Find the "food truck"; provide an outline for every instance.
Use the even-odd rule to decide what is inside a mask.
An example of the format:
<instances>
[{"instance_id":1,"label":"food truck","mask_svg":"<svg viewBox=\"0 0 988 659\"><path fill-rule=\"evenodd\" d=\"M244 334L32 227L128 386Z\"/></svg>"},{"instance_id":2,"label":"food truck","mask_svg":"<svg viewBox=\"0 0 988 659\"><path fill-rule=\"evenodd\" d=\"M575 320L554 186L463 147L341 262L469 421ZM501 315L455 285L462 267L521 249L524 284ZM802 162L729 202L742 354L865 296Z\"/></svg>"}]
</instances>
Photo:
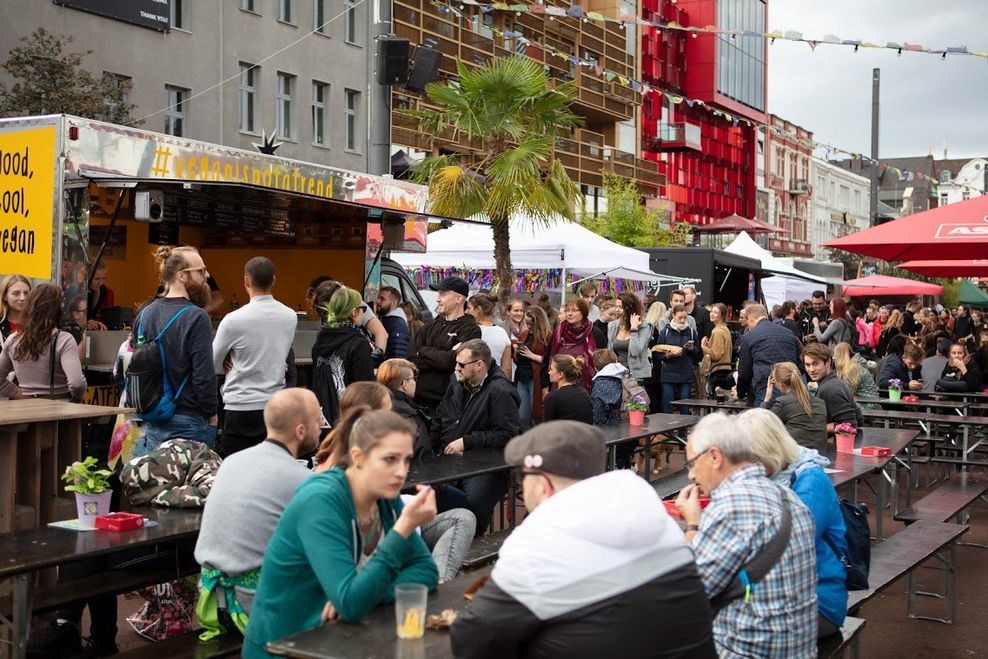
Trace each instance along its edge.
<instances>
[{"instance_id":1,"label":"food truck","mask_svg":"<svg viewBox=\"0 0 988 659\"><path fill-rule=\"evenodd\" d=\"M102 320L111 329L124 330L136 310L155 293L159 280L152 254L158 245L189 245L198 247L223 297L223 304L212 313L214 321L248 300L242 284L244 263L254 256L265 255L274 262L277 275L274 297L304 315L306 290L314 276L330 275L374 299L380 281L381 257L385 250L426 251L428 188L412 183L66 115L0 119L0 275L19 273L38 283L46 280L63 286L66 308L87 295L96 262L106 265L107 284L114 294L113 313ZM121 341L119 332L87 332L84 363L88 374L109 369ZM318 324L315 320L300 323L295 354L308 358ZM409 281L399 287L408 296L416 290ZM412 301L421 304L416 292Z\"/></svg>"}]
</instances>

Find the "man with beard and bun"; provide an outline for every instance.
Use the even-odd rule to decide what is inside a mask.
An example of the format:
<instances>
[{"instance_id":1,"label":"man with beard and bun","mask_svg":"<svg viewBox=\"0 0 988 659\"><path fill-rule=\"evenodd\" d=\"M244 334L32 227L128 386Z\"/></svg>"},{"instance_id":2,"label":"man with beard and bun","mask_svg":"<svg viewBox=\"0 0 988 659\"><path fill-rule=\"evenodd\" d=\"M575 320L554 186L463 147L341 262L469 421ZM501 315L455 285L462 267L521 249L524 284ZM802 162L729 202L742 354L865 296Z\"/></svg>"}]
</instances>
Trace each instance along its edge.
<instances>
[{"instance_id":1,"label":"man with beard and bun","mask_svg":"<svg viewBox=\"0 0 988 659\"><path fill-rule=\"evenodd\" d=\"M174 316L174 321L159 339L167 364L165 375L171 385L176 404L174 416L160 423L145 423L145 437L134 447L134 457L139 457L157 448L167 439L180 438L203 442L212 447L216 436L217 410L217 378L214 370L210 319L204 309L210 299L210 290L206 282L208 271L198 251L189 246L176 247L162 246L156 251L155 256L165 290L162 296L153 300L142 309L134 323L135 329L131 344L136 344L137 330L148 341L157 337Z\"/></svg>"},{"instance_id":2,"label":"man with beard and bun","mask_svg":"<svg viewBox=\"0 0 988 659\"><path fill-rule=\"evenodd\" d=\"M199 623L206 631L201 635L207 639L223 633L223 624L218 617L218 609L228 612L233 625L244 632L266 547L284 510L298 487L312 473L296 459L317 449L321 428L321 409L315 395L308 389L295 388L277 391L262 410L268 438L256 445L238 452L225 460L217 474L205 506L194 556L201 567L200 597L197 613Z\"/></svg>"}]
</instances>

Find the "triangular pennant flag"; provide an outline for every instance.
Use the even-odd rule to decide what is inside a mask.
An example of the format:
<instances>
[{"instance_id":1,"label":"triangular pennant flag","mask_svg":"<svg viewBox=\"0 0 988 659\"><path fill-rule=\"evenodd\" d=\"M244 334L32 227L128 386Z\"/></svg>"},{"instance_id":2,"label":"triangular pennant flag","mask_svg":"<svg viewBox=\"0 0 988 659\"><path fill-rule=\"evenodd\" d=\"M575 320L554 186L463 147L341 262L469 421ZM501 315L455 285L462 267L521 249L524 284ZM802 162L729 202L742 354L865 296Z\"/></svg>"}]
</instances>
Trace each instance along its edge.
<instances>
[{"instance_id":1,"label":"triangular pennant flag","mask_svg":"<svg viewBox=\"0 0 988 659\"><path fill-rule=\"evenodd\" d=\"M566 11L566 15L576 18L582 18L586 15L583 7L579 5L574 4L569 7Z\"/></svg>"},{"instance_id":2,"label":"triangular pennant flag","mask_svg":"<svg viewBox=\"0 0 988 659\"><path fill-rule=\"evenodd\" d=\"M528 6L529 13L534 14L546 14L546 8L544 4L537 4L532 4Z\"/></svg>"}]
</instances>

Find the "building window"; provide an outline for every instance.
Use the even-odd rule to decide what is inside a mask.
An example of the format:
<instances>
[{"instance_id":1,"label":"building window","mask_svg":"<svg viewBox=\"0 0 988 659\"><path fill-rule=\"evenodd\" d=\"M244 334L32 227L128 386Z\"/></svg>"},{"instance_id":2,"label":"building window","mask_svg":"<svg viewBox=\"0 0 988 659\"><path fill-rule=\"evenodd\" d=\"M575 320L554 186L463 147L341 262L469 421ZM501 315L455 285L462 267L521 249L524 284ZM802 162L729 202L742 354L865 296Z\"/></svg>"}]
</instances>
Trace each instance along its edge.
<instances>
[{"instance_id":1,"label":"building window","mask_svg":"<svg viewBox=\"0 0 988 659\"><path fill-rule=\"evenodd\" d=\"M239 99L239 130L252 133L256 131L257 82L259 77L260 69L252 64L240 63Z\"/></svg>"},{"instance_id":2,"label":"building window","mask_svg":"<svg viewBox=\"0 0 988 659\"><path fill-rule=\"evenodd\" d=\"M950 170L945 169L940 171L940 184L949 184L951 181L951 174Z\"/></svg>"},{"instance_id":3,"label":"building window","mask_svg":"<svg viewBox=\"0 0 988 659\"><path fill-rule=\"evenodd\" d=\"M326 29L325 31L327 21L326 6L326 0L313 0L313 30L318 33L322 34L326 34Z\"/></svg>"},{"instance_id":4,"label":"building window","mask_svg":"<svg viewBox=\"0 0 988 659\"><path fill-rule=\"evenodd\" d=\"M186 26L184 19L184 0L171 0L169 7L170 14L169 27L172 28L184 29Z\"/></svg>"},{"instance_id":5,"label":"building window","mask_svg":"<svg viewBox=\"0 0 988 659\"><path fill-rule=\"evenodd\" d=\"M277 77L276 118L276 134L281 138L290 139L293 134L293 99L295 76L286 73L278 72Z\"/></svg>"},{"instance_id":6,"label":"building window","mask_svg":"<svg viewBox=\"0 0 988 659\"><path fill-rule=\"evenodd\" d=\"M313 81L312 88L312 142L317 145L324 146L328 146L326 138L326 102L328 101L330 85L325 83Z\"/></svg>"},{"instance_id":7,"label":"building window","mask_svg":"<svg viewBox=\"0 0 988 659\"><path fill-rule=\"evenodd\" d=\"M347 89L345 92L345 106L344 110L345 124L345 132L344 141L345 149L351 151L357 151L357 145L358 111L360 92Z\"/></svg>"},{"instance_id":8,"label":"building window","mask_svg":"<svg viewBox=\"0 0 988 659\"><path fill-rule=\"evenodd\" d=\"M186 132L186 104L189 94L189 90L175 86L165 85L166 99L165 121L164 134L182 137Z\"/></svg>"},{"instance_id":9,"label":"building window","mask_svg":"<svg viewBox=\"0 0 988 659\"><path fill-rule=\"evenodd\" d=\"M107 115L111 117L117 116L118 112L123 112L130 104L130 93L133 87L133 79L129 76L104 71L103 76L109 79L115 91L119 92L119 103L113 102L108 100L106 103L107 111Z\"/></svg>"},{"instance_id":10,"label":"building window","mask_svg":"<svg viewBox=\"0 0 988 659\"><path fill-rule=\"evenodd\" d=\"M344 40L351 43L357 43L357 26L356 5L355 0L344 0L344 7L345 11L344 20Z\"/></svg>"},{"instance_id":11,"label":"building window","mask_svg":"<svg viewBox=\"0 0 988 659\"><path fill-rule=\"evenodd\" d=\"M278 0L278 20L288 23L294 23L294 0Z\"/></svg>"},{"instance_id":12,"label":"building window","mask_svg":"<svg viewBox=\"0 0 988 659\"><path fill-rule=\"evenodd\" d=\"M239 6L241 10L243 10L256 13L256 0L240 0Z\"/></svg>"}]
</instances>

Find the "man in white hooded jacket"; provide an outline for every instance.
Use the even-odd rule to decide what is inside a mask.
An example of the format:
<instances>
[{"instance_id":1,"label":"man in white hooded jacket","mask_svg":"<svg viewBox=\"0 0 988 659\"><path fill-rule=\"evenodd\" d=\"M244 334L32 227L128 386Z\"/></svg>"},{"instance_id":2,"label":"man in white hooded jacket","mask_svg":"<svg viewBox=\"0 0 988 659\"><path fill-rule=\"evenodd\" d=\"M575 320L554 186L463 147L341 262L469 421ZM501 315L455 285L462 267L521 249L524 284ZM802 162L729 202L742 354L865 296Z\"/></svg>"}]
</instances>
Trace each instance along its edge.
<instances>
[{"instance_id":1,"label":"man in white hooded jacket","mask_svg":"<svg viewBox=\"0 0 988 659\"><path fill-rule=\"evenodd\" d=\"M542 424L512 440L505 449L505 460L519 469L528 517L505 541L492 575L451 629L453 653L459 658L499 657L590 659L600 657L717 657L712 634L712 613L689 546L651 487L627 469L605 473L606 451L603 435L597 428L573 421L556 421Z\"/></svg>"}]
</instances>

